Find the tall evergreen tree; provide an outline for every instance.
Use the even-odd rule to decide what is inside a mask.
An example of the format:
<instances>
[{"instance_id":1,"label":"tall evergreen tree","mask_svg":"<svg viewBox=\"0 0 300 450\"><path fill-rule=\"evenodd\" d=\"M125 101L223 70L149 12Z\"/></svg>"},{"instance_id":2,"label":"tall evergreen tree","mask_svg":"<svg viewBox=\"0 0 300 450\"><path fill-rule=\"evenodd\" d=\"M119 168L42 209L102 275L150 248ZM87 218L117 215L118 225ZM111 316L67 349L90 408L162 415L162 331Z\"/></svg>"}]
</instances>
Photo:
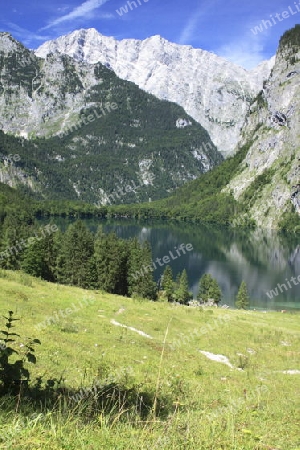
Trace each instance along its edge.
<instances>
[{"instance_id":1,"label":"tall evergreen tree","mask_svg":"<svg viewBox=\"0 0 300 450\"><path fill-rule=\"evenodd\" d=\"M236 301L235 304L238 309L247 309L247 308L250 304L250 298L248 294L247 286L245 282L246 281L242 281L236 297Z\"/></svg>"},{"instance_id":2,"label":"tall evergreen tree","mask_svg":"<svg viewBox=\"0 0 300 450\"><path fill-rule=\"evenodd\" d=\"M170 266L166 266L166 268L164 271L162 278L162 283L161 285L162 289L165 293L165 295L167 299L169 302L173 300L174 289L174 285L172 269Z\"/></svg>"},{"instance_id":3,"label":"tall evergreen tree","mask_svg":"<svg viewBox=\"0 0 300 450\"><path fill-rule=\"evenodd\" d=\"M32 235L33 229L33 218L32 214L21 211L18 215L18 211L12 211L6 215L3 225L3 235L0 252L5 252L7 256L0 263L2 267L6 269L19 270L21 265L21 259L23 251L26 247L24 243L26 238Z\"/></svg>"},{"instance_id":4,"label":"tall evergreen tree","mask_svg":"<svg viewBox=\"0 0 300 450\"><path fill-rule=\"evenodd\" d=\"M82 282L82 287L86 289L98 289L100 288L98 280L98 273L97 268L96 259L94 255L92 255L87 262L86 265L85 277L83 283Z\"/></svg>"},{"instance_id":5,"label":"tall evergreen tree","mask_svg":"<svg viewBox=\"0 0 300 450\"><path fill-rule=\"evenodd\" d=\"M115 233L105 234L99 229L96 236L94 249L95 247L94 255L96 267L98 287L106 291L107 292L122 295L128 295L127 280L128 251L126 242L118 238Z\"/></svg>"},{"instance_id":6,"label":"tall evergreen tree","mask_svg":"<svg viewBox=\"0 0 300 450\"><path fill-rule=\"evenodd\" d=\"M128 264L128 289L131 296L135 295L153 300L157 298L156 284L154 281L153 276L152 253L150 244L146 242L141 245L136 238L130 241L129 246L130 252Z\"/></svg>"},{"instance_id":7,"label":"tall evergreen tree","mask_svg":"<svg viewBox=\"0 0 300 450\"><path fill-rule=\"evenodd\" d=\"M222 292L220 287L217 282L211 275L212 274L204 274L201 278L199 282L199 291L197 297L197 299L203 302L207 302L208 300L213 299L215 303L219 303L220 301L222 296Z\"/></svg>"},{"instance_id":8,"label":"tall evergreen tree","mask_svg":"<svg viewBox=\"0 0 300 450\"><path fill-rule=\"evenodd\" d=\"M187 304L190 299L191 301L192 295L189 291L189 285L187 273L185 268L180 276L178 289L176 290L174 295L175 295L176 300L180 302L180 303Z\"/></svg>"},{"instance_id":9,"label":"tall evergreen tree","mask_svg":"<svg viewBox=\"0 0 300 450\"><path fill-rule=\"evenodd\" d=\"M94 241L91 233L81 221L77 221L70 225L64 235L59 257L61 282L68 284L82 286L84 286L87 275L87 268L88 262L94 251Z\"/></svg>"},{"instance_id":10,"label":"tall evergreen tree","mask_svg":"<svg viewBox=\"0 0 300 450\"><path fill-rule=\"evenodd\" d=\"M48 281L52 282L56 281L56 261L58 253L58 250L54 236L51 232L50 234L45 234L42 239L36 241L31 245L25 249L21 264L21 268L27 273L31 275L36 277L40 277Z\"/></svg>"}]
</instances>

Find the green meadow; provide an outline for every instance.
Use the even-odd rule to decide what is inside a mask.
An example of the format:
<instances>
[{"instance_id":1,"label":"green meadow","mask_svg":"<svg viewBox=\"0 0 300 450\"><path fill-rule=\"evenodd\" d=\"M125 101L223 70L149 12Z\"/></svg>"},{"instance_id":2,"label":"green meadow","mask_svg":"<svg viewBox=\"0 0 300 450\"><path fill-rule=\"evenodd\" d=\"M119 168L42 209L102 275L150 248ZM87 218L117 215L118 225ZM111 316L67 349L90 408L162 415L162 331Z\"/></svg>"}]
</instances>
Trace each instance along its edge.
<instances>
[{"instance_id":1,"label":"green meadow","mask_svg":"<svg viewBox=\"0 0 300 450\"><path fill-rule=\"evenodd\" d=\"M57 401L50 407L42 402L31 403L23 395L0 397L0 449L45 450L151 449L240 450L300 450L300 315L296 312L272 312L229 310L218 308L194 308L167 303L133 299L49 283L18 272L0 271L0 305L1 317L11 310L20 321L16 322L17 345L21 353L25 337L38 338L42 344L35 347L36 364L28 364L32 384L40 376L45 384L48 380L62 380L57 389ZM108 408L102 408L93 385L105 392L105 387L114 386L114 391L107 387ZM1 318L1 330L5 324L5 319Z\"/></svg>"}]
</instances>

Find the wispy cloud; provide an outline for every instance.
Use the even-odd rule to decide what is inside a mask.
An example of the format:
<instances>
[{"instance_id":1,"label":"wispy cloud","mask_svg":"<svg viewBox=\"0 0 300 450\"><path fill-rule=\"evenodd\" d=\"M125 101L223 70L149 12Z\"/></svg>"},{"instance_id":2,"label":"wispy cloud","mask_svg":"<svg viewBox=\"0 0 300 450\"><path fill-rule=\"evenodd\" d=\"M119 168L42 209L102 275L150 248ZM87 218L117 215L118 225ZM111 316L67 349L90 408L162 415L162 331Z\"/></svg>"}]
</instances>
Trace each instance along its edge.
<instances>
[{"instance_id":1,"label":"wispy cloud","mask_svg":"<svg viewBox=\"0 0 300 450\"><path fill-rule=\"evenodd\" d=\"M221 0L211 0L208 2L201 2L201 6L197 10L197 11L192 14L182 30L178 40L178 44L186 44L190 42L193 37L197 34L196 30L199 25L200 20L206 18L214 13L215 8L217 8Z\"/></svg>"},{"instance_id":2,"label":"wispy cloud","mask_svg":"<svg viewBox=\"0 0 300 450\"><path fill-rule=\"evenodd\" d=\"M43 42L46 40L51 39L51 36L48 36L37 34L19 26L11 22L6 22L7 27L12 33L16 38L21 39L24 44L30 46L31 42L34 41L39 41Z\"/></svg>"},{"instance_id":3,"label":"wispy cloud","mask_svg":"<svg viewBox=\"0 0 300 450\"><path fill-rule=\"evenodd\" d=\"M52 21L47 25L39 30L40 31L46 30L63 23L78 18L90 18L92 12L98 8L102 6L110 0L87 0L79 6L74 9L69 13L58 18ZM110 18L110 14L104 14L102 18Z\"/></svg>"},{"instance_id":4,"label":"wispy cloud","mask_svg":"<svg viewBox=\"0 0 300 450\"><path fill-rule=\"evenodd\" d=\"M255 67L260 63L265 60L270 58L270 55L265 51L266 46L265 42L268 36L253 36L253 34L248 33L243 36L239 36L233 41L225 44L218 48L215 52L217 55L221 56L234 63L249 70Z\"/></svg>"},{"instance_id":5,"label":"wispy cloud","mask_svg":"<svg viewBox=\"0 0 300 450\"><path fill-rule=\"evenodd\" d=\"M201 9L197 11L197 13L192 15L192 16L188 21L181 33L178 43L180 44L184 44L188 42L189 42L194 33L200 18L203 14L203 10Z\"/></svg>"}]
</instances>

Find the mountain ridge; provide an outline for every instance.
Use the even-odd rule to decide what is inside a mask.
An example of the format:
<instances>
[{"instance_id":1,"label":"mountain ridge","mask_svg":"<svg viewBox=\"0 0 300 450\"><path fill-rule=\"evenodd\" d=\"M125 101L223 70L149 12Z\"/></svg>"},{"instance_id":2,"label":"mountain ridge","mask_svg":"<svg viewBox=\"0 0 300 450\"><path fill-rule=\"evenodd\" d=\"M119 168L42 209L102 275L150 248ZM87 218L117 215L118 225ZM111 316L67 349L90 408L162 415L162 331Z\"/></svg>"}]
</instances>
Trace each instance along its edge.
<instances>
[{"instance_id":1,"label":"mountain ridge","mask_svg":"<svg viewBox=\"0 0 300 450\"><path fill-rule=\"evenodd\" d=\"M168 217L174 219L222 223L236 227L249 226L258 226L262 228L284 229L299 232L300 228L300 112L300 89L299 85L300 69L300 24L284 34L280 41L273 70L269 78L264 84L263 88L253 101L247 114L236 154L226 160L212 171L178 189L174 194L151 205L134 206L131 211L133 217ZM121 215L127 213L124 206L112 208L111 215Z\"/></svg>"},{"instance_id":2,"label":"mountain ridge","mask_svg":"<svg viewBox=\"0 0 300 450\"><path fill-rule=\"evenodd\" d=\"M183 107L185 111L206 129L215 145L224 156L234 153L250 102L262 88L264 79L268 76L274 63L274 57L269 61L261 63L257 68L249 71L210 52L190 46L181 45L170 42L158 35L150 37L142 41L135 39L124 39L119 41L111 37L104 36L94 28L77 30L54 40L45 42L34 53L43 59L50 53L66 54L76 60L91 63L100 62L113 70L121 78L135 83L142 89L161 99L172 101Z\"/></svg>"},{"instance_id":3,"label":"mountain ridge","mask_svg":"<svg viewBox=\"0 0 300 450\"><path fill-rule=\"evenodd\" d=\"M93 65L76 61L67 55L49 54L46 59L39 58L7 34L0 34L0 127L6 134L0 133L0 180L12 186L19 186L41 198L77 200L103 205L109 200L113 203L144 201L161 198L188 180L194 179L224 159L212 143L208 133L179 106L174 103L160 100L140 89L134 83L119 79L113 71L98 63ZM20 162L8 161L7 155L15 153L20 154ZM115 186L129 189L119 197L116 191Z\"/></svg>"},{"instance_id":4,"label":"mountain ridge","mask_svg":"<svg viewBox=\"0 0 300 450\"><path fill-rule=\"evenodd\" d=\"M108 63L104 67L100 62L93 65L85 61L79 61L61 51L50 52L44 59L25 49L20 49L20 57L25 54L30 57L20 80L17 71L13 74L17 88L27 89L28 98L46 95L47 90L37 73L46 75L47 82L54 91L50 93L50 108L53 100L57 115L52 114L60 123L59 129L55 130L52 123L51 132L57 135L67 129L68 133L63 143L66 152L48 153L50 159L58 159L60 166L70 149L75 149L81 159L82 174L87 178L99 151L99 144L103 137L95 133L94 125L86 125L84 131L76 124L86 119L102 101L113 101L116 92L124 92L127 97L122 96L113 123L108 123L110 132L125 125L123 131L126 141L119 136L114 142L116 154L127 146L123 167L118 167L114 164L110 183L91 195L96 185L88 186L88 194L80 199L91 202L103 202L104 193L112 194L113 187L119 185L121 174L123 184L128 182L132 173L128 163L138 142L128 135L127 130L131 128L139 128L138 117L131 117L132 109L128 102L128 92L132 93L131 101L135 104L134 115L139 114L147 121L152 120L153 126L164 129L164 135L158 139L153 139L153 131L142 126L140 137L144 139L147 133L152 140L151 157L140 154L139 166L135 172L140 180L144 179L145 160L152 163L155 170L151 171L162 185L161 197L170 194L175 187L196 176L191 160L201 165L204 176L181 188L172 196L152 205L147 204L110 209L108 215L131 215L139 217L171 217L186 220L214 221L234 225L257 225L267 228L287 228L289 223L297 229L300 215L299 128L300 94L299 90L300 58L300 25L284 34L280 41L274 64L269 77L263 82L261 90L253 97L249 96L245 103L240 91L223 84L224 91L216 89L212 98L220 108L232 97L223 97L225 90L241 100L239 105L245 113L242 119L241 131L232 157L210 173L204 173L221 161L213 145L209 156L205 151L210 135L202 128L197 129L197 122L175 103L170 104L146 93L133 83L117 78L113 69ZM7 79L8 68L15 67L17 56L6 59L0 51L2 102L6 91L13 92L11 81ZM65 184L64 193L74 191L67 197L59 197L77 200L87 187L72 180L72 185L67 187L65 178L61 177L60 183ZM183 154L175 153L175 159L170 157L169 150L165 153L175 135L177 129L176 145L185 145ZM140 202L158 198L153 191L145 190L146 198L138 194L134 201ZM92 152L93 163L87 170L86 150L96 136ZM86 29L72 34L76 42L72 48L83 49L85 43L76 41L80 33L86 35ZM232 129L225 127L222 136L225 143L232 134ZM71 102L73 117L69 117L65 110L66 100ZM149 40L164 46L166 41L157 36ZM158 56L166 58L167 54L157 47ZM133 200L131 196L122 198L120 204ZM125 45L132 46L137 40L125 41ZM8 40L11 47L12 38L5 34L2 38ZM163 144L165 151L152 152ZM154 108L151 113L147 102L153 103ZM170 59L163 64L171 66L174 60ZM105 168L110 167L105 155L104 160ZM30 177L26 182L30 188L33 182ZM66 46L66 37L61 37L61 43ZM140 54L133 52L131 56L142 58ZM156 156L164 155L162 164ZM62 195L62 185L55 195ZM164 171L172 176L167 179L163 175ZM127 124L128 114L134 121ZM112 79L118 79L117 85L112 84ZM11 126L11 116L5 122ZM148 45L139 40L138 46ZM212 158L208 167L206 158ZM94 36L99 37L97 31L93 30ZM190 136L196 131L194 141ZM144 150L144 140L139 152ZM60 141L53 140L54 147ZM40 84L36 88L37 77ZM60 127L62 117L64 126ZM100 51L95 47L97 56Z\"/></svg>"}]
</instances>

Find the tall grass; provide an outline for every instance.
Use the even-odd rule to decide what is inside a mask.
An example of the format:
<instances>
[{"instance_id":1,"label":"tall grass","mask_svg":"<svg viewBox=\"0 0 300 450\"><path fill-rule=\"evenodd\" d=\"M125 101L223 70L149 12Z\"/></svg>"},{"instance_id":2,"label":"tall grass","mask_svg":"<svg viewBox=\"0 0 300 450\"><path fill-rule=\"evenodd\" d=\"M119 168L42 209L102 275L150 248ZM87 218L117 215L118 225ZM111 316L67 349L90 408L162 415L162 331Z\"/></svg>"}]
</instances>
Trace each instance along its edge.
<instances>
[{"instance_id":1,"label":"tall grass","mask_svg":"<svg viewBox=\"0 0 300 450\"><path fill-rule=\"evenodd\" d=\"M300 369L300 316L296 313L281 314L276 312L236 311L204 308L200 310L163 303L142 302L98 292L92 293L76 288L45 283L32 278L32 286L22 284L21 274L9 272L0 278L0 311L14 310L22 319L20 325L20 335L39 338L43 344L36 350L37 364L31 367L31 381L36 390L36 396L16 398L0 398L0 449L49 449L56 450L105 449L171 450L175 449L240 450L296 450L300 448L299 427L300 420L299 387L299 375L288 375L283 371ZM59 309L64 310L87 295L94 295L96 302L55 324L51 324L36 334L34 326ZM201 354L201 350L228 357L234 368L210 360ZM148 339L130 330L114 326L111 322L113 318L123 324L143 331L154 339ZM41 394L48 380L60 380L60 384L48 385L51 401ZM71 399L81 389L86 392L77 402ZM37 380L40 376L44 383L38 392ZM19 405L17 414L14 409L18 400ZM228 320L222 320L226 313Z\"/></svg>"}]
</instances>

